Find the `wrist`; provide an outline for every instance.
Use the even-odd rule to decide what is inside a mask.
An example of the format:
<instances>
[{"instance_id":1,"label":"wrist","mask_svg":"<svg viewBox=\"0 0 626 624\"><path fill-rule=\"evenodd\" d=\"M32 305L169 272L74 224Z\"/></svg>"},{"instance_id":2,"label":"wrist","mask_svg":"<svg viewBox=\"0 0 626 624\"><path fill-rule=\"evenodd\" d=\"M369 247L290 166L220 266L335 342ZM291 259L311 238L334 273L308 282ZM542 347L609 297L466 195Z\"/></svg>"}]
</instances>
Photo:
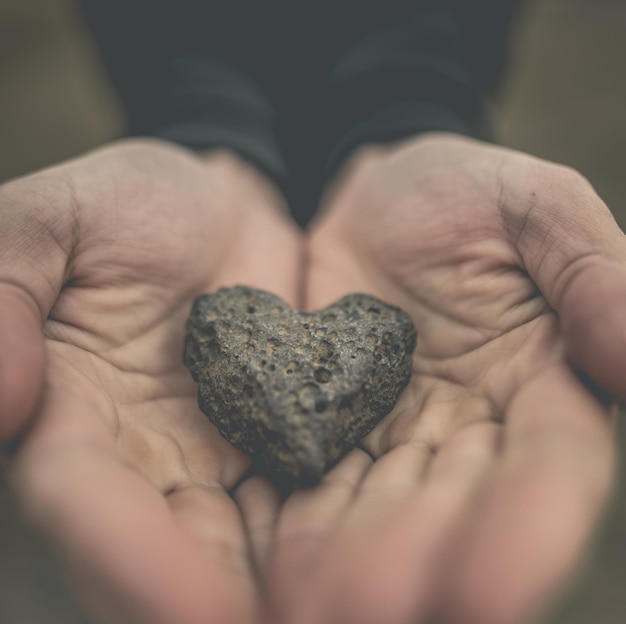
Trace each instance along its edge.
<instances>
[{"instance_id":1,"label":"wrist","mask_svg":"<svg viewBox=\"0 0 626 624\"><path fill-rule=\"evenodd\" d=\"M238 193L255 206L262 206L283 216L289 216L290 212L285 198L278 185L262 170L255 164L235 151L227 148L216 148L201 151L197 153L197 157L201 164L214 176L229 187L229 191Z\"/></svg>"}]
</instances>

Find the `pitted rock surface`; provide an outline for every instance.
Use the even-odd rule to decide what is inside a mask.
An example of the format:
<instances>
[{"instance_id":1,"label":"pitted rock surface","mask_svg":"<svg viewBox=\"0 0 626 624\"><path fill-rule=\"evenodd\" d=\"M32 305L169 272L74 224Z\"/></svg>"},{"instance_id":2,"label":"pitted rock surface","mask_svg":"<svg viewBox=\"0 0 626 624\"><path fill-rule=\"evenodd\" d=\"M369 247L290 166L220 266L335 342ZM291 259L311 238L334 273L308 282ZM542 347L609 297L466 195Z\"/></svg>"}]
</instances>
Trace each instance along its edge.
<instances>
[{"instance_id":1,"label":"pitted rock surface","mask_svg":"<svg viewBox=\"0 0 626 624\"><path fill-rule=\"evenodd\" d=\"M199 387L198 404L226 440L261 462L269 470L301 484L313 484L392 409L411 376L412 354L416 344L416 331L409 316L398 308L365 294L351 294L318 312L294 311L275 294L237 285L200 297L194 303L187 325L184 359Z\"/></svg>"}]
</instances>

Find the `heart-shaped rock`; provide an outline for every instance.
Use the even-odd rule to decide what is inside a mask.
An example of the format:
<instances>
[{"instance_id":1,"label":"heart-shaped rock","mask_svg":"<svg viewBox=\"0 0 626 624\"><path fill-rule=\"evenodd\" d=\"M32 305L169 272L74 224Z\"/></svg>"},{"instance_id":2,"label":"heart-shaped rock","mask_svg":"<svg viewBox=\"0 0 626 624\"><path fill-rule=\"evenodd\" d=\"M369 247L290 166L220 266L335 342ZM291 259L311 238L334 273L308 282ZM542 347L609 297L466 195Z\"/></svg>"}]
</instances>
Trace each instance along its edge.
<instances>
[{"instance_id":1,"label":"heart-shaped rock","mask_svg":"<svg viewBox=\"0 0 626 624\"><path fill-rule=\"evenodd\" d=\"M199 387L198 398L200 407L226 440L263 463L271 471L301 484L314 483L392 409L411 376L412 353L416 344L416 331L409 316L401 310L368 295L352 294L318 312L293 311L284 301L270 293L238 285L199 297L194 303L187 325L184 359Z\"/></svg>"}]
</instances>

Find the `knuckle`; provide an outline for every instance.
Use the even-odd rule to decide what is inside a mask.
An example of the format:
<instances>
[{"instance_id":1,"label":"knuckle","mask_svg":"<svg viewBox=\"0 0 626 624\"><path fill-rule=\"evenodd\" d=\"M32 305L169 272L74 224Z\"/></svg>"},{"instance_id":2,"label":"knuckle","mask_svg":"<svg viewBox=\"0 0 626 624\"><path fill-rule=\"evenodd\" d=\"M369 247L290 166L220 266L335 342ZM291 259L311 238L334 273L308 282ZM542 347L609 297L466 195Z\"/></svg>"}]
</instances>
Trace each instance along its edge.
<instances>
[{"instance_id":1,"label":"knuckle","mask_svg":"<svg viewBox=\"0 0 626 624\"><path fill-rule=\"evenodd\" d=\"M590 181L582 174L570 166L538 161L529 169L529 185L526 191L525 211L525 228L533 230L533 226L543 232L547 225L554 227L556 232L566 230L578 235L584 232L588 233L613 221L612 212L596 192Z\"/></svg>"},{"instance_id":2,"label":"knuckle","mask_svg":"<svg viewBox=\"0 0 626 624\"><path fill-rule=\"evenodd\" d=\"M597 194L592 184L582 173L567 165L549 164L539 179L543 182L542 188L543 192L553 199L553 205L558 208L560 212L570 213L575 210L591 211L596 214L608 212L608 208Z\"/></svg>"},{"instance_id":3,"label":"knuckle","mask_svg":"<svg viewBox=\"0 0 626 624\"><path fill-rule=\"evenodd\" d=\"M582 173L570 166L558 164L553 164L550 166L554 178L560 186L579 192L588 192L593 191L593 187L587 178Z\"/></svg>"}]
</instances>

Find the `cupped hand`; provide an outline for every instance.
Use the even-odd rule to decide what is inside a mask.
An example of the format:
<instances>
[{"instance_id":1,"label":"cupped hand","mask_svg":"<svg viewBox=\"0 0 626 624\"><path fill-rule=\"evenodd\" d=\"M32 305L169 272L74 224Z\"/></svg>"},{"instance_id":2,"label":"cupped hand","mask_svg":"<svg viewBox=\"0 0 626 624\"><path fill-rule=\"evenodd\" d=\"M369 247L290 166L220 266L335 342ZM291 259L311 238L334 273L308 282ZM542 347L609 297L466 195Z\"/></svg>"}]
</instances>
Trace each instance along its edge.
<instances>
[{"instance_id":1,"label":"cupped hand","mask_svg":"<svg viewBox=\"0 0 626 624\"><path fill-rule=\"evenodd\" d=\"M570 170L508 150L449 135L432 134L391 147L362 149L326 197L324 210L313 226L308 247L307 308L319 308L348 292L362 291L399 305L411 315L419 332L412 379L393 412L314 489L295 493L281 510L271 568L271 601L279 622L304 624L414 624L436 614L437 621L470 624L526 624L562 586L575 567L610 492L615 462L609 413L574 372L576 365L602 386L625 399L626 240L608 210L583 178Z\"/></svg>"},{"instance_id":2,"label":"cupped hand","mask_svg":"<svg viewBox=\"0 0 626 624\"><path fill-rule=\"evenodd\" d=\"M230 492L247 470L247 459L224 441L197 407L196 388L182 362L184 323L194 297L221 286L245 283L275 292L295 306L301 249L299 237L272 185L234 156L218 152L200 159L178 148L150 140L121 143L68 163L9 183L0 189L0 435L4 442L26 427L16 451L5 462L9 482L26 516L48 537L64 559L71 582L94 615L104 621L160 624L244 623L258 621L260 604L250 545L263 550L263 517L274 510L273 491L261 482L240 487L241 506L251 511L247 528Z\"/></svg>"}]
</instances>

